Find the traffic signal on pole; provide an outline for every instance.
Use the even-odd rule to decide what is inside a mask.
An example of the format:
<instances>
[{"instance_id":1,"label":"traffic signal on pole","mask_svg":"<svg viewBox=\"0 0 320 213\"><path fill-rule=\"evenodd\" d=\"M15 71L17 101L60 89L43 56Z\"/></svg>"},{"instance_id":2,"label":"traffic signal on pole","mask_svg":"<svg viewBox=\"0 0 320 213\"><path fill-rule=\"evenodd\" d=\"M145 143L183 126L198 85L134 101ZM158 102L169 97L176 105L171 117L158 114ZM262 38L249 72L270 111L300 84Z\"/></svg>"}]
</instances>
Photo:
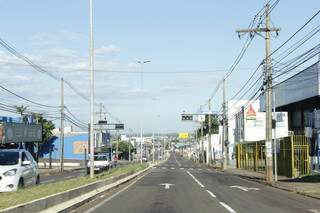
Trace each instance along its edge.
<instances>
[{"instance_id":1,"label":"traffic signal on pole","mask_svg":"<svg viewBox=\"0 0 320 213\"><path fill-rule=\"evenodd\" d=\"M193 121L193 115L191 114L182 114L181 119L183 121Z\"/></svg>"}]
</instances>

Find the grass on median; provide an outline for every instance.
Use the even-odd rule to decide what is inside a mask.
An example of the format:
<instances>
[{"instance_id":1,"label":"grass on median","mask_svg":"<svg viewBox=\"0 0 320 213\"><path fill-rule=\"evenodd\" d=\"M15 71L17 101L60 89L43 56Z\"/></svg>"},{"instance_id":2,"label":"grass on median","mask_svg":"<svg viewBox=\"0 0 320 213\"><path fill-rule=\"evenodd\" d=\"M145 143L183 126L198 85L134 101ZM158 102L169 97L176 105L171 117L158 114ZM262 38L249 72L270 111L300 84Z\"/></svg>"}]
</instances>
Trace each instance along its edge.
<instances>
[{"instance_id":1,"label":"grass on median","mask_svg":"<svg viewBox=\"0 0 320 213\"><path fill-rule=\"evenodd\" d=\"M88 176L82 177L78 177L73 179L52 183L42 184L35 186L29 187L19 190L15 192L4 193L0 193L0 209L6 208L38 199L51 195L68 190L97 181L106 179L112 176L115 176L127 173L134 172L141 170L147 167L147 164L135 163L137 164L132 164L126 165L112 169L108 171L95 175L95 178L91 178Z\"/></svg>"}]
</instances>

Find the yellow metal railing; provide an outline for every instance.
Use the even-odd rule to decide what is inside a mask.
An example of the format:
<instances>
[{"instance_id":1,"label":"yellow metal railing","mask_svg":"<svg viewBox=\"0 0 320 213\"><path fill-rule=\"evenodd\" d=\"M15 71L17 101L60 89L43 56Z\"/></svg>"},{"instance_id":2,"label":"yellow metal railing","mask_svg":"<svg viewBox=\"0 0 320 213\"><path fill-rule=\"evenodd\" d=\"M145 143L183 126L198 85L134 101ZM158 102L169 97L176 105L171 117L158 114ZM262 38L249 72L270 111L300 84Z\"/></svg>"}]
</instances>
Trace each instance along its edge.
<instances>
[{"instance_id":1,"label":"yellow metal railing","mask_svg":"<svg viewBox=\"0 0 320 213\"><path fill-rule=\"evenodd\" d=\"M291 177L297 177L310 174L309 147L308 139L303 135L292 135L292 136L284 138L280 140L280 149L277 154L277 166L278 174L281 175ZM265 146L265 141L256 141L258 142L242 143L238 143L236 147L237 164L237 168L256 171L260 172L264 172L266 167Z\"/></svg>"}]
</instances>

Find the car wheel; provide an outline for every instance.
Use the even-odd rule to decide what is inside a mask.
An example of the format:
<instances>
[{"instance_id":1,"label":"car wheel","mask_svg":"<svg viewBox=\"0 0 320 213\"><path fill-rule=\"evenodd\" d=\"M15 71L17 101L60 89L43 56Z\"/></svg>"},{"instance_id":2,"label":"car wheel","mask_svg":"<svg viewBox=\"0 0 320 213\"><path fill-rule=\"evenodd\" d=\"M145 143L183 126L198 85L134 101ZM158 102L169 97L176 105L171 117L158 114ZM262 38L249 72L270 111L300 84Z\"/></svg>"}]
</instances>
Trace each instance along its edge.
<instances>
[{"instance_id":1,"label":"car wheel","mask_svg":"<svg viewBox=\"0 0 320 213\"><path fill-rule=\"evenodd\" d=\"M40 183L40 178L39 174L36 178L36 185L39 185Z\"/></svg>"},{"instance_id":2,"label":"car wheel","mask_svg":"<svg viewBox=\"0 0 320 213\"><path fill-rule=\"evenodd\" d=\"M21 178L19 179L18 188L24 188L24 182L23 178Z\"/></svg>"}]
</instances>

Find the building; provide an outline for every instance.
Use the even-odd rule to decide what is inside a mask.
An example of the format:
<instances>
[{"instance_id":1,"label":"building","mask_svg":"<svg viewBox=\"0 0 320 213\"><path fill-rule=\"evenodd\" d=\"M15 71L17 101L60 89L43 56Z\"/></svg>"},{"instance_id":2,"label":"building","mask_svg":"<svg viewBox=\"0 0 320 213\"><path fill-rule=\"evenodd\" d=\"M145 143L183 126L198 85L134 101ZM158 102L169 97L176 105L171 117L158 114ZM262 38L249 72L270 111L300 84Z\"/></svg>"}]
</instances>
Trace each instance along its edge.
<instances>
[{"instance_id":1,"label":"building","mask_svg":"<svg viewBox=\"0 0 320 213\"><path fill-rule=\"evenodd\" d=\"M277 111L284 111L288 113L288 129L296 135L305 135L309 138L311 162L313 169L320 169L320 97L320 63L318 62L294 75L280 83L274 86L275 106ZM260 96L261 110L264 111L264 106L265 100L264 96Z\"/></svg>"}]
</instances>

